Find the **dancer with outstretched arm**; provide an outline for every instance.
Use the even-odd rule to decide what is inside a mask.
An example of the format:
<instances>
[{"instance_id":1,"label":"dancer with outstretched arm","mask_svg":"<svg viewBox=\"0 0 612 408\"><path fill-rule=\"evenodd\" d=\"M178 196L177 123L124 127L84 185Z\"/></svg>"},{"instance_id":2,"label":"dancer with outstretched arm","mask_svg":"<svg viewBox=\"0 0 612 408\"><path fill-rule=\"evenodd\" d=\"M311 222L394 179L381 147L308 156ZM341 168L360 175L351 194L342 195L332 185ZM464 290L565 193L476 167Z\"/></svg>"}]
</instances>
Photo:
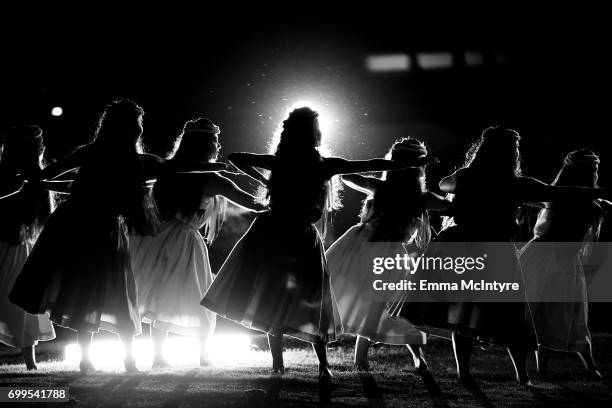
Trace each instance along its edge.
<instances>
[{"instance_id":1,"label":"dancer with outstretched arm","mask_svg":"<svg viewBox=\"0 0 612 408\"><path fill-rule=\"evenodd\" d=\"M333 193L330 188L330 180L334 175L397 169L419 165L424 161L399 162L380 159L351 161L335 157L323 157L319 151L321 140L317 112L306 107L293 110L283 124L279 142L274 154L235 153L229 156L230 161L241 170L266 185L270 211L259 216L233 249L202 301L202 305L222 316L248 327L267 333L273 359L273 370L279 374L285 371L282 353L284 334L312 343L319 360L319 375L324 380L331 376L326 351L326 343L335 340L341 329L340 322L331 286L322 240L314 225L332 209ZM269 180L256 169L270 170Z\"/></svg>"},{"instance_id":2,"label":"dancer with outstretched arm","mask_svg":"<svg viewBox=\"0 0 612 408\"><path fill-rule=\"evenodd\" d=\"M372 297L372 274L362 267L360 254L364 243L377 243L381 255L388 254L392 256L414 250L417 255L424 252L432 236L427 210L444 211L451 203L439 196L426 190L425 181L426 164L420 167L386 172L382 178L367 177L359 175L348 175L341 177L344 183L358 191L369 195L362 208L361 222L347 230L326 252L333 290L337 301L344 333L356 335L354 364L357 370L369 372L368 353L371 344L375 342L407 346L412 355L415 368L420 371L428 369L421 346L426 343L426 334L403 319L391 319L387 312L391 296L385 300ZM386 157L391 160L406 161L421 159L433 164L438 160L430 154L423 143L413 138L404 138L394 143ZM386 272L385 279L392 282L404 279L403 271Z\"/></svg>"},{"instance_id":3,"label":"dancer with outstretched arm","mask_svg":"<svg viewBox=\"0 0 612 408\"><path fill-rule=\"evenodd\" d=\"M588 262L592 254L591 245L598 240L606 209L609 203L596 200L587 200L557 201L546 203L540 212L534 230L534 239L524 246L519 255L529 305L528 312L528 321L533 322L538 343L538 350L536 356L538 372L541 378L547 378L548 359L552 351L577 353L586 367L591 378L600 379L602 376L593 358L591 337L588 325L588 281L583 264ZM563 186L573 185L596 188L598 179L599 157L588 148L570 152L564 159L563 164L552 185ZM557 300L548 302L537 301L548 297Z\"/></svg>"},{"instance_id":4,"label":"dancer with outstretched arm","mask_svg":"<svg viewBox=\"0 0 612 408\"><path fill-rule=\"evenodd\" d=\"M586 200L598 198L606 193L601 189L571 186L552 186L535 179L521 175L519 142L520 136L516 131L501 127L492 127L486 129L470 149L464 166L440 182L441 191L455 194L453 205L454 224L440 233L438 240L445 242L492 242L498 244L497 262L514 271L517 283L521 280L517 251L512 239L516 231L516 211L520 204L530 202ZM523 385L529 383L525 362L528 350L537 346L531 325L525 322L525 303L506 303L458 302L433 305L405 302L395 313L427 331L443 332L452 340L456 358L458 379L467 385L474 384L469 370L473 345L475 341L482 345L495 344L507 347L515 368L516 380Z\"/></svg>"},{"instance_id":5,"label":"dancer with outstretched arm","mask_svg":"<svg viewBox=\"0 0 612 408\"><path fill-rule=\"evenodd\" d=\"M154 236L134 234L130 235L130 249L138 293L138 304L143 321L149 323L154 347L153 368L161 368L169 365L163 354L163 344L169 332L198 337L200 342L200 366L206 366L211 364L207 351L207 342L215 327L216 314L201 307L199 303L213 280L207 249L219 233L224 220L227 200L246 210L261 211L266 208L256 198L242 190L233 182L219 173L199 174L170 174L159 177L153 189L153 194L163 222L159 230ZM219 141L220 128L207 119L201 118L186 123L175 143L174 154L170 161L180 167L182 163L196 162L215 163L221 147ZM203 237L199 230L205 231Z\"/></svg>"},{"instance_id":6,"label":"dancer with outstretched arm","mask_svg":"<svg viewBox=\"0 0 612 408\"><path fill-rule=\"evenodd\" d=\"M47 218L52 210L52 202L49 192L43 183L35 183L24 180L35 177L40 173L43 163L44 144L41 129L36 126L15 126L4 132L0 145L0 185L14 185L15 176L21 175L22 187L14 194L0 201L0 342L15 348L20 348L28 371L37 369L35 354L35 347L39 341L48 341L55 338L55 332L47 314L30 314L17 307L9 301L9 295L18 275L41 231Z\"/></svg>"},{"instance_id":7,"label":"dancer with outstretched arm","mask_svg":"<svg viewBox=\"0 0 612 408\"><path fill-rule=\"evenodd\" d=\"M156 156L141 153L140 140L143 129L142 125L143 109L132 101L124 99L109 103L100 118L93 143L78 148L66 158L46 167L40 174L40 179L50 179L78 167L78 173L70 189L70 196L49 218L13 287L10 298L13 303L32 314L49 313L53 323L76 330L81 351L80 370L85 373L96 370L88 355L93 334L103 329L119 334L126 350L125 367L128 372L138 372L132 352L133 337L142 331L138 313L137 298L128 245L128 227L143 233L154 233L158 223L156 209L145 186L147 181L167 173L182 170ZM223 170L224 165L202 164L204 170ZM198 163L188 166L190 171L198 168Z\"/></svg>"}]
</instances>

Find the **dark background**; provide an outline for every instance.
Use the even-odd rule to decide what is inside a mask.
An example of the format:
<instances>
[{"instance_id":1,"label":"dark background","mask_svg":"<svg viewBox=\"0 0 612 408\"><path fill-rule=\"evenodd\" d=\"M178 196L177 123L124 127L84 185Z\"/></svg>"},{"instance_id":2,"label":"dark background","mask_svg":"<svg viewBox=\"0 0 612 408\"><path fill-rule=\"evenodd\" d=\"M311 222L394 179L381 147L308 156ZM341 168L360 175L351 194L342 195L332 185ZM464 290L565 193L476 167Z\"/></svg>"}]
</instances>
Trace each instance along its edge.
<instances>
[{"instance_id":1,"label":"dark background","mask_svg":"<svg viewBox=\"0 0 612 408\"><path fill-rule=\"evenodd\" d=\"M26 122L42 126L50 160L61 157L77 145L90 141L97 117L112 97L131 97L145 108L144 141L151 152L164 155L186 120L199 116L209 117L221 127L222 156L234 151L266 152L273 133L291 105L300 100L312 101L333 117L331 128L323 137L334 154L357 159L384 155L395 139L410 135L423 139L442 162L428 171L428 185L435 191L439 179L463 163L467 147L486 126L503 123L520 131L524 173L551 182L567 152L580 147L592 147L601 157L600 185L609 185L611 168L608 155L610 91L607 28L594 14L570 13L561 19L553 13L498 12L491 17L450 18L380 9L355 15L349 14L320 15L315 7L300 3L302 12L286 16L252 14L244 9L240 15L207 13L190 16L190 11L154 18L116 14L94 22L92 10L66 21L45 16L4 27L0 84L0 127ZM368 54L405 53L412 57L412 67L408 72L372 73L365 67ZM362 197L345 188L342 209L336 215L328 241L332 241L356 221ZM249 221L244 216L229 220L211 255L213 267L217 267ZM415 55L425 52L451 52L454 66L446 69L424 70L415 65ZM463 63L465 51L483 53L484 65L470 68ZM53 106L62 106L64 115L53 118L50 113ZM596 327L604 323L603 314L594 314L591 321ZM254 185L243 178L235 178L244 188L253 190ZM491 204L495 206L495 186L482 186L491 190ZM5 23L12 16L4 14Z\"/></svg>"}]
</instances>

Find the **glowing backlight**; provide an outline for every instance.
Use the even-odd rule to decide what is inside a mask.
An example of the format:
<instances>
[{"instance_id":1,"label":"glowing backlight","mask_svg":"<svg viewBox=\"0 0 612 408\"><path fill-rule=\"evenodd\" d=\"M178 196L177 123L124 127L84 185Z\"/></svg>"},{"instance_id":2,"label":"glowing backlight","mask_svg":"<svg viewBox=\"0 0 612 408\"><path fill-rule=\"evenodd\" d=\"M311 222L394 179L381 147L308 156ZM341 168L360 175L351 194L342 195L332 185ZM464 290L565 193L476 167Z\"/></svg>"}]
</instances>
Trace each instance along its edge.
<instances>
[{"instance_id":1,"label":"glowing backlight","mask_svg":"<svg viewBox=\"0 0 612 408\"><path fill-rule=\"evenodd\" d=\"M207 347L207 352L212 363L216 366L238 366L246 364L258 353L251 351L251 343L248 335L215 335L210 338ZM200 350L199 339L187 337L169 337L166 342L164 348L164 355L169 363L173 366L194 365L199 365ZM90 357L97 370L107 371L122 370L125 351L122 343L118 340L93 341L90 351ZM135 339L133 350L138 368L142 370L149 369L153 361L153 345L150 339ZM81 352L78 344L71 344L65 347L65 361L70 364L78 364L81 357Z\"/></svg>"}]
</instances>

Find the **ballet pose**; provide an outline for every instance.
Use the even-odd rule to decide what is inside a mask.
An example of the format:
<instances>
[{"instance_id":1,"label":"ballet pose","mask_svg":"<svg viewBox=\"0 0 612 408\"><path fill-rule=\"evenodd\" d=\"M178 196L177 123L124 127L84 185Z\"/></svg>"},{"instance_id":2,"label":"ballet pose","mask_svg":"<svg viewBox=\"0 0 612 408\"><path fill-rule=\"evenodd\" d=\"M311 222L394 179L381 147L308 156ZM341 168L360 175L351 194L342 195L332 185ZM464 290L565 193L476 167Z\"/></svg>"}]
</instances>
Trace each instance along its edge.
<instances>
[{"instance_id":1,"label":"ballet pose","mask_svg":"<svg viewBox=\"0 0 612 408\"><path fill-rule=\"evenodd\" d=\"M439 240L449 242L497 242L497 262L516 271L516 283L521 281L517 250L511 240L516 231L516 210L521 203L571 200L578 199L595 199L603 194L602 190L582 187L551 186L533 178L521 176L519 143L520 137L516 131L500 127L491 127L486 130L468 152L466 165L440 182L440 190L456 195L453 203L454 225L441 232ZM517 381L522 384L529 384L525 362L529 347L535 347L535 336L525 320L525 303L493 303L457 302L434 305L407 303L396 313L427 331L443 333L452 339L457 365L457 374L460 381L469 385L473 382L469 369L473 344L476 339L482 344L495 344L507 347L515 368Z\"/></svg>"},{"instance_id":2,"label":"ballet pose","mask_svg":"<svg viewBox=\"0 0 612 408\"><path fill-rule=\"evenodd\" d=\"M32 314L25 312L9 301L9 294L18 275L51 210L51 201L49 193L42 184L27 182L16 193L0 201L0 342L21 349L27 369L36 370L35 347L38 341L47 341L55 338L54 329L46 314ZM16 175L21 175L22 182L27 177L35 176L41 171L44 147L41 129L35 126L16 126L8 130L4 135L0 151L0 184L14 184Z\"/></svg>"},{"instance_id":3,"label":"ballet pose","mask_svg":"<svg viewBox=\"0 0 612 408\"><path fill-rule=\"evenodd\" d=\"M181 334L200 337L200 365L205 366L211 364L206 351L207 340L215 329L216 314L198 305L213 280L207 249L218 233L223 222L227 200L245 209L261 212L265 207L227 178L217 173L201 174L171 174L159 178L152 192L159 209L163 223L156 235L131 235L130 248L138 295L138 304L143 321L151 324L151 335L154 346L154 367L159 368L169 365L163 354L163 344L169 331ZM212 163L216 161L221 147L218 138L220 129L206 118L187 122L175 144L175 155L170 161L178 164L199 161ZM200 232L202 228L205 233L205 239Z\"/></svg>"},{"instance_id":4,"label":"ballet pose","mask_svg":"<svg viewBox=\"0 0 612 408\"><path fill-rule=\"evenodd\" d=\"M361 222L352 227L327 250L326 255L330 272L332 287L336 298L344 332L357 335L354 362L358 370L369 370L367 355L371 343L378 342L389 344L406 344L412 354L416 370L426 370L427 366L421 346L426 343L426 334L403 319L391 319L387 313L389 298L387 302L372 298L372 273L360 265L362 260L359 256L363 243L372 242L387 243L387 248L379 250L392 255L407 253L407 247L422 253L430 240L431 234L426 210L446 210L450 202L425 189L425 165L417 168L410 168L386 173L382 179L357 175L342 176L342 180L349 186L370 196L362 209ZM386 158L393 160L407 161L421 159L433 162L438 161L428 153L424 144L416 139L409 138L396 141ZM386 272L386 281L399 281L404 277L402 271Z\"/></svg>"},{"instance_id":5,"label":"ballet pose","mask_svg":"<svg viewBox=\"0 0 612 408\"><path fill-rule=\"evenodd\" d=\"M329 186L333 175L362 172L391 170L420 164L377 159L361 161L351 161L335 157L323 157L318 151L321 141L317 112L305 107L294 110L284 122L275 154L234 153L228 157L234 165L267 186L270 211L259 216L233 249L202 301L202 305L222 316L248 327L267 333L273 360L273 371L284 373L282 350L284 333L312 344L319 360L319 374L321 378L329 378L331 374L327 360L326 343L335 339L341 328L330 280L322 242L314 224L330 209L333 198ZM270 171L269 181L256 167Z\"/></svg>"},{"instance_id":6,"label":"ballet pose","mask_svg":"<svg viewBox=\"0 0 612 408\"><path fill-rule=\"evenodd\" d=\"M591 337L588 327L588 307L587 284L583 263L588 257L589 244L598 240L599 233L604 214L601 202L587 199L583 201L557 202L548 203L540 212L534 231L535 237L521 250L520 258L529 306L529 319L533 321L539 346L536 356L538 371L541 377L546 378L549 354L549 350L578 353L592 378L602 378L593 358ZM592 150L584 149L568 153L552 185L574 185L588 187L597 187L599 158ZM548 294L552 297L566 296L568 301L540 302L536 299L546 299ZM558 249L547 242L560 242Z\"/></svg>"},{"instance_id":7,"label":"ballet pose","mask_svg":"<svg viewBox=\"0 0 612 408\"><path fill-rule=\"evenodd\" d=\"M155 156L139 153L143 111L136 103L126 99L111 102L100 117L93 142L77 149L66 158L46 167L41 173L40 179L50 179L78 167L79 172L70 190L70 196L49 218L14 285L10 298L13 303L30 313L37 314L48 312L52 321L56 324L76 330L82 355L80 365L81 371L85 373L95 370L88 354L93 334L101 329L119 334L126 350L125 367L128 372L138 372L132 352L133 336L141 332L135 283L128 248L128 226L143 233L153 232L157 224L157 213L144 186L147 180L178 169Z\"/></svg>"}]
</instances>

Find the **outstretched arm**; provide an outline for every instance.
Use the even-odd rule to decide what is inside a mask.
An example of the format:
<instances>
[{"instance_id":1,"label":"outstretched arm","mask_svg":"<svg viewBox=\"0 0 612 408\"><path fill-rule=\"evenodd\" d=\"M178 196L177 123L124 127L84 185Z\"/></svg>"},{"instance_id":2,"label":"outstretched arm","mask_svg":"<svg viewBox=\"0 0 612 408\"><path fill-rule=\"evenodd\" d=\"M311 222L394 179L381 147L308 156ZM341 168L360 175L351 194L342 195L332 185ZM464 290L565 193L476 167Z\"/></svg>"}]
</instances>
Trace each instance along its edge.
<instances>
[{"instance_id":1,"label":"outstretched arm","mask_svg":"<svg viewBox=\"0 0 612 408\"><path fill-rule=\"evenodd\" d=\"M612 210L612 202L608 200L603 199L599 199L598 202L606 213L610 213Z\"/></svg>"},{"instance_id":2,"label":"outstretched arm","mask_svg":"<svg viewBox=\"0 0 612 408\"><path fill-rule=\"evenodd\" d=\"M519 193L522 201L535 202L567 201L572 200L593 200L599 198L607 198L610 193L603 189L595 188L572 186L553 186L542 182L534 178L528 177L519 177Z\"/></svg>"},{"instance_id":3,"label":"outstretched arm","mask_svg":"<svg viewBox=\"0 0 612 408\"><path fill-rule=\"evenodd\" d=\"M341 180L348 186L357 191L367 194L374 194L379 186L383 181L377 178L371 177L367 177L355 174L350 174L341 176Z\"/></svg>"},{"instance_id":4,"label":"outstretched arm","mask_svg":"<svg viewBox=\"0 0 612 408\"><path fill-rule=\"evenodd\" d=\"M542 202L526 202L524 203L527 207L538 208L542 209L546 208L546 204Z\"/></svg>"},{"instance_id":5,"label":"outstretched arm","mask_svg":"<svg viewBox=\"0 0 612 408\"><path fill-rule=\"evenodd\" d=\"M465 169L459 169L450 175L442 179L439 183L439 187L442 192L448 193L452 193L456 190L458 175Z\"/></svg>"},{"instance_id":6,"label":"outstretched arm","mask_svg":"<svg viewBox=\"0 0 612 408\"><path fill-rule=\"evenodd\" d=\"M427 192L425 198L425 208L428 210L443 212L446 212L452 209L453 205L452 201L446 199L432 192Z\"/></svg>"},{"instance_id":7,"label":"outstretched arm","mask_svg":"<svg viewBox=\"0 0 612 408\"><path fill-rule=\"evenodd\" d=\"M220 195L226 198L233 203L245 209L258 212L266 210L266 206L260 203L258 203L255 197L241 189L231 180L218 174L215 174L209 178L205 186L205 191L209 192L212 195Z\"/></svg>"},{"instance_id":8,"label":"outstretched arm","mask_svg":"<svg viewBox=\"0 0 612 408\"><path fill-rule=\"evenodd\" d=\"M154 179L162 175L168 174L185 173L208 173L226 170L228 166L224 163L196 161L189 161L179 162L172 160L166 160L154 154L140 154L144 168L144 170L147 180Z\"/></svg>"},{"instance_id":9,"label":"outstretched arm","mask_svg":"<svg viewBox=\"0 0 612 408\"><path fill-rule=\"evenodd\" d=\"M57 193L68 194L70 193L70 187L73 180L45 180L40 182L42 186L45 190L52 191Z\"/></svg>"},{"instance_id":10,"label":"outstretched arm","mask_svg":"<svg viewBox=\"0 0 612 408\"><path fill-rule=\"evenodd\" d=\"M22 176L16 176L13 178L5 178L4 180L0 180L0 200L11 196L20 192L24 185L25 181Z\"/></svg>"},{"instance_id":11,"label":"outstretched arm","mask_svg":"<svg viewBox=\"0 0 612 408\"><path fill-rule=\"evenodd\" d=\"M326 158L324 162L326 172L329 177L340 174L347 174L398 170L411 167L419 167L430 162L426 158L420 159L410 162L391 160L389 160L378 158L367 160L349 160L336 157L331 158Z\"/></svg>"},{"instance_id":12,"label":"outstretched arm","mask_svg":"<svg viewBox=\"0 0 612 408\"><path fill-rule=\"evenodd\" d=\"M66 173L73 171L81 166L86 160L87 153L90 149L88 145L79 147L73 152L64 158L53 163L45 167L38 176L40 180L47 180L56 178Z\"/></svg>"},{"instance_id":13,"label":"outstretched arm","mask_svg":"<svg viewBox=\"0 0 612 408\"><path fill-rule=\"evenodd\" d=\"M250 177L265 187L267 185L268 179L259 171L255 168L263 168L261 169L271 170L275 159L273 155L246 153L233 153L228 156L228 160L237 168L242 172Z\"/></svg>"}]
</instances>

